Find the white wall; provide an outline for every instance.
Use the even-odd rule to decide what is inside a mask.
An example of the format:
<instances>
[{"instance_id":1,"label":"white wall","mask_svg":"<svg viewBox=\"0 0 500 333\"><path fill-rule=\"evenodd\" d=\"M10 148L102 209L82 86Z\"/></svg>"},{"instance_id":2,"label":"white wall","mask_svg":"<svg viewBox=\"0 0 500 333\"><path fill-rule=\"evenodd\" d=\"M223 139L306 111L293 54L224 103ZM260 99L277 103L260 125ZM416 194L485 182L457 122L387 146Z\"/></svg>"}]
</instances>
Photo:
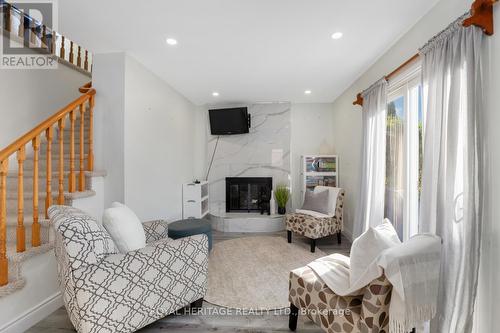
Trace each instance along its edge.
<instances>
[{"instance_id":1,"label":"white wall","mask_svg":"<svg viewBox=\"0 0 500 333\"><path fill-rule=\"evenodd\" d=\"M164 218L168 220L176 220L182 217L182 184L193 180L195 172L195 129L196 107L162 80L125 53L96 54L94 58L93 83L97 92L95 101L96 157L96 168L106 171L107 175L104 179L104 207L109 207L114 200L124 202L132 208L142 220Z\"/></svg>"},{"instance_id":2,"label":"white wall","mask_svg":"<svg viewBox=\"0 0 500 333\"><path fill-rule=\"evenodd\" d=\"M77 89L90 80L89 77L60 63L57 69L34 69L30 70L0 69L0 150L47 118L55 113L81 95Z\"/></svg>"},{"instance_id":3,"label":"white wall","mask_svg":"<svg viewBox=\"0 0 500 333\"><path fill-rule=\"evenodd\" d=\"M194 151L195 133L195 106L158 77L132 58L127 56L125 70L125 199L125 203L131 207L142 219L150 219L165 218L169 220L175 220L182 217L182 184L193 180L195 171Z\"/></svg>"},{"instance_id":4,"label":"white wall","mask_svg":"<svg viewBox=\"0 0 500 333\"><path fill-rule=\"evenodd\" d=\"M81 210L87 213L91 216L96 218L99 221L101 221L104 210L104 181L105 177L104 176L100 177L91 177L91 187L95 194L95 195L88 197L79 199L72 202L72 206Z\"/></svg>"},{"instance_id":5,"label":"white wall","mask_svg":"<svg viewBox=\"0 0 500 333\"><path fill-rule=\"evenodd\" d=\"M333 118L333 109L332 104L310 103L312 104L292 104L291 123L291 163L292 185L292 201L293 209L300 208L302 204L302 196L303 182L301 173L302 171L302 161L301 156L311 154L336 154L333 147L334 139L333 129L334 125ZM339 160L340 184L342 186L342 156Z\"/></svg>"},{"instance_id":6,"label":"white wall","mask_svg":"<svg viewBox=\"0 0 500 333\"><path fill-rule=\"evenodd\" d=\"M205 180L208 167L207 162L209 153L207 149L207 133L209 133L208 114L206 106L197 106L195 112L195 129L194 127L195 136L193 154L195 162L195 178L199 180Z\"/></svg>"},{"instance_id":7,"label":"white wall","mask_svg":"<svg viewBox=\"0 0 500 333\"><path fill-rule=\"evenodd\" d=\"M104 180L104 206L108 208L113 201L124 202L124 119L125 97L125 53L111 53L109 54L100 54L94 55L93 72L93 86L96 90L94 114L94 124L95 169L107 171L107 176Z\"/></svg>"},{"instance_id":8,"label":"white wall","mask_svg":"<svg viewBox=\"0 0 500 333\"><path fill-rule=\"evenodd\" d=\"M24 288L8 296L0 298L0 333L14 333L23 332L38 322L46 317L62 305L62 299L60 296L56 264L53 249L43 254L34 257L22 263L22 274L26 280L26 284Z\"/></svg>"},{"instance_id":9,"label":"white wall","mask_svg":"<svg viewBox=\"0 0 500 333\"><path fill-rule=\"evenodd\" d=\"M469 9L471 0L442 0L408 32L384 55L349 88L335 101L333 106L334 112L333 117L335 150L341 157L341 183L347 192L345 212L346 216L345 225L347 232L352 232L352 226L359 188L361 129L361 108L351 105L357 93L368 87L374 82L394 69L411 56L432 37ZM500 115L494 103L490 102L486 111L489 127L485 137L491 151L488 164L491 171L488 179L491 187L486 194L487 200L493 204L486 210L487 218L484 225L483 240L482 263L480 274L479 296L476 311L477 320L475 320L476 332L495 332L494 315L500 313L500 306L497 300L500 296L500 274L497 268L500 266L499 246L500 240L500 226L497 222L500 218L500 207L494 204L500 201L500 150L498 143L500 139L500 134L496 127L500 122ZM500 87L500 35L498 34L488 38L491 48L490 56L493 60L491 68L485 68L485 73L491 73L492 78L484 95L494 99L498 94ZM499 7L495 9L495 22L500 22Z\"/></svg>"}]
</instances>

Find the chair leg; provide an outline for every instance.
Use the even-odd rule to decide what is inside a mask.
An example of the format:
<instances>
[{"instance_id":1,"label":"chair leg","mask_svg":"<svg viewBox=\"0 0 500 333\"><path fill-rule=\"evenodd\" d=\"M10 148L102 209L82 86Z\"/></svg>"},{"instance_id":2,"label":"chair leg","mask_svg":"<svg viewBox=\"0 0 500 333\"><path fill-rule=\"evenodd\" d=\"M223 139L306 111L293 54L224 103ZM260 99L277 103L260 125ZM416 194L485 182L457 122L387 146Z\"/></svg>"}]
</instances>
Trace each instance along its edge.
<instances>
[{"instance_id":1,"label":"chair leg","mask_svg":"<svg viewBox=\"0 0 500 333\"><path fill-rule=\"evenodd\" d=\"M295 305L291 303L290 306L289 325L289 329L292 331L296 331L298 318L298 314L299 310Z\"/></svg>"},{"instance_id":2,"label":"chair leg","mask_svg":"<svg viewBox=\"0 0 500 333\"><path fill-rule=\"evenodd\" d=\"M337 238L338 244L341 244L341 234L340 230L337 234Z\"/></svg>"},{"instance_id":3,"label":"chair leg","mask_svg":"<svg viewBox=\"0 0 500 333\"><path fill-rule=\"evenodd\" d=\"M202 308L203 302L203 298L201 298L195 301L190 304L190 310L193 311L198 311Z\"/></svg>"},{"instance_id":4,"label":"chair leg","mask_svg":"<svg viewBox=\"0 0 500 333\"><path fill-rule=\"evenodd\" d=\"M287 230L287 237L288 243L291 243L292 241L292 231Z\"/></svg>"},{"instance_id":5,"label":"chair leg","mask_svg":"<svg viewBox=\"0 0 500 333\"><path fill-rule=\"evenodd\" d=\"M315 239L311 239L311 245L310 243L311 248L310 249L312 253L315 253L316 241Z\"/></svg>"}]
</instances>

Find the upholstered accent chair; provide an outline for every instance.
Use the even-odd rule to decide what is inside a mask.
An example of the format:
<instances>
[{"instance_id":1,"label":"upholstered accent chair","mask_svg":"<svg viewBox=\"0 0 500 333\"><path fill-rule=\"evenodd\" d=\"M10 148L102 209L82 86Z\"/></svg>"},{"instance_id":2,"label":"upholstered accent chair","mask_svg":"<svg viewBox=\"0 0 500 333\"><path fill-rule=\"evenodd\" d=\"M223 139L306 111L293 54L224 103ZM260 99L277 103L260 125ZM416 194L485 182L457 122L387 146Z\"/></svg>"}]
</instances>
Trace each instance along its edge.
<instances>
[{"instance_id":1,"label":"upholstered accent chair","mask_svg":"<svg viewBox=\"0 0 500 333\"><path fill-rule=\"evenodd\" d=\"M323 186L317 186L314 190L315 193L329 190L331 197L329 201L330 209L331 213L327 215L313 212L305 213L299 210L298 212L292 213L285 216L286 227L287 231L288 243L292 243L292 232L306 237L311 240L311 252L315 252L316 240L325 237L336 234L338 243L341 244L341 233L343 226L343 209L345 193L345 190L338 188L334 188Z\"/></svg>"},{"instance_id":2,"label":"upholstered accent chair","mask_svg":"<svg viewBox=\"0 0 500 333\"><path fill-rule=\"evenodd\" d=\"M48 214L55 231L55 251L63 300L71 321L78 332L83 333L106 332L133 332L190 304L199 307L207 288L208 242L206 235L199 235L173 240L167 237L168 228L166 222L156 221L145 223L144 227L148 244L145 248L123 254L118 252L112 240L100 223L82 211L75 208L62 206L51 206Z\"/></svg>"},{"instance_id":3,"label":"upholstered accent chair","mask_svg":"<svg viewBox=\"0 0 500 333\"><path fill-rule=\"evenodd\" d=\"M312 269L306 266L295 270L290 273L289 293L290 309L290 314L289 329L295 332L299 313L305 315L326 332L330 333L337 332L355 332L372 333L389 332L389 307L391 298L392 286L385 276L380 277L372 282L359 292L359 295L342 297L337 295L316 275Z\"/></svg>"}]
</instances>

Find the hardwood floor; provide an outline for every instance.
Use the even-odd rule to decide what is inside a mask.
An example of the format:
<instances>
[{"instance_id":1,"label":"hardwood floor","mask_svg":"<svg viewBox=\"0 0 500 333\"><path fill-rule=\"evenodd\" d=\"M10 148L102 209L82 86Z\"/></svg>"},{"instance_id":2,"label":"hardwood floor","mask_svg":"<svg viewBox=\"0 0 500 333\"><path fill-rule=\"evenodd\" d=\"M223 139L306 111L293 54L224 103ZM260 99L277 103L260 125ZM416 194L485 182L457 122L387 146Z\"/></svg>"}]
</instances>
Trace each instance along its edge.
<instances>
[{"instance_id":1,"label":"hardwood floor","mask_svg":"<svg viewBox=\"0 0 500 333\"><path fill-rule=\"evenodd\" d=\"M223 308L204 302L202 314L183 313L176 315L170 315L140 330L141 333L169 332L170 333L233 332L251 333L288 332L288 309L277 311L261 313L238 313L234 310ZM50 333L54 332L63 333L75 332L63 306L62 307L27 331L27 333ZM341 246L337 244L336 236L332 236L317 241L317 247L327 254L338 253L349 255L351 245L349 241L343 237ZM317 333L324 332L304 316L299 316L297 332ZM263 234L250 234L214 232L213 237L214 243L230 239L242 237L262 236ZM303 237L294 235L293 242L298 242L308 245L309 241ZM286 238L286 232L264 234L282 237Z\"/></svg>"}]
</instances>

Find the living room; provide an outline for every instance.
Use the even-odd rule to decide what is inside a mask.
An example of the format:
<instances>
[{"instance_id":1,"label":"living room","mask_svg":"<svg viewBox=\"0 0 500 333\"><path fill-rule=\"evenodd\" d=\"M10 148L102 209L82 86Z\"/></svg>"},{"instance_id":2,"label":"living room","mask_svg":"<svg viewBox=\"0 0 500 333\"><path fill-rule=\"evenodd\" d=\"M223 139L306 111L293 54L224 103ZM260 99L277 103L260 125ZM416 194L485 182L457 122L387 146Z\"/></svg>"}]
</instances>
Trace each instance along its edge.
<instances>
[{"instance_id":1,"label":"living room","mask_svg":"<svg viewBox=\"0 0 500 333\"><path fill-rule=\"evenodd\" d=\"M365 1L352 3L326 1L151 1L147 4L112 1L41 1L44 5L1 0L2 36L0 159L0 332L284 332L494 332L500 277L497 270L500 233L497 224L500 180L496 173L500 160L494 95L499 85L497 60L500 44L493 27L499 16L494 0Z\"/></svg>"}]
</instances>

